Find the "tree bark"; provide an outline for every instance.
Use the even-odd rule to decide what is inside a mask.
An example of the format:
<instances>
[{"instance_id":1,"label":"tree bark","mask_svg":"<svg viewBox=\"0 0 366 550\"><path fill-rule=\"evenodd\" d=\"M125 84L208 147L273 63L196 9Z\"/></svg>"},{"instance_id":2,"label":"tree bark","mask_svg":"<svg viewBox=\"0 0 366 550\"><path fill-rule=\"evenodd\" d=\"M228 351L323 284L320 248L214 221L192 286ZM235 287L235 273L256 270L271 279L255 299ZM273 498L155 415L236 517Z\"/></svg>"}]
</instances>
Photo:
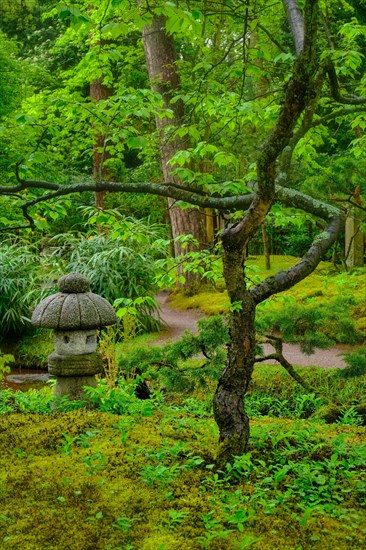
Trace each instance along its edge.
<instances>
[{"instance_id":1,"label":"tree bark","mask_svg":"<svg viewBox=\"0 0 366 550\"><path fill-rule=\"evenodd\" d=\"M265 266L266 270L270 270L271 266L270 257L270 252L271 252L270 248L270 244L267 230L267 226L266 222L263 222L262 227L262 238L264 250Z\"/></svg>"},{"instance_id":2,"label":"tree bark","mask_svg":"<svg viewBox=\"0 0 366 550\"><path fill-rule=\"evenodd\" d=\"M304 22L300 8L299 8L297 0L283 0L284 5L286 10L287 16L290 26L294 40L296 52L298 54L302 51L304 42Z\"/></svg>"},{"instance_id":3,"label":"tree bark","mask_svg":"<svg viewBox=\"0 0 366 550\"><path fill-rule=\"evenodd\" d=\"M348 215L345 225L345 258L348 267L364 266L364 235L361 228L361 219L357 215L356 209L353 209Z\"/></svg>"},{"instance_id":4,"label":"tree bark","mask_svg":"<svg viewBox=\"0 0 366 550\"><path fill-rule=\"evenodd\" d=\"M102 181L109 178L106 170L103 165L109 156L105 146L105 140L106 136L102 133L98 132L96 138L93 149L93 176L96 181ZM95 102L108 99L113 93L112 89L105 85L102 78L100 78L93 81L90 85L90 98ZM105 191L95 191L95 207L104 210Z\"/></svg>"},{"instance_id":5,"label":"tree bark","mask_svg":"<svg viewBox=\"0 0 366 550\"><path fill-rule=\"evenodd\" d=\"M180 89L180 80L176 64L176 51L173 37L167 34L165 28L166 18L162 16L154 16L151 25L145 27L143 31L143 40L146 60L152 89L158 92L162 97L165 109L169 109L172 114L172 118L156 116L156 125L159 132L159 137L161 160L161 165L165 183L171 183L180 186L181 182L178 176L171 174L175 167L168 163L178 151L187 149L189 143L186 138L180 138L174 130L180 127L184 120L185 110L182 100L171 102L174 95ZM191 234L201 243L206 243L205 226L205 220L200 209L196 208L181 209L175 205L176 201L169 197L168 204L173 238L183 234ZM180 243L176 242L174 246L175 256L179 256L184 252ZM196 248L192 246L184 250L191 250Z\"/></svg>"},{"instance_id":6,"label":"tree bark","mask_svg":"<svg viewBox=\"0 0 366 550\"><path fill-rule=\"evenodd\" d=\"M245 450L249 435L249 420L244 407L244 397L247 391L254 367L256 343L255 324L255 302L247 290L244 275L244 249L240 250L230 246L232 235L228 233L223 236L224 248L223 266L226 285L230 299L232 311L230 317L230 340L226 367L219 380L213 403L214 417L220 431L218 461L224 465L235 455L242 454Z\"/></svg>"}]
</instances>

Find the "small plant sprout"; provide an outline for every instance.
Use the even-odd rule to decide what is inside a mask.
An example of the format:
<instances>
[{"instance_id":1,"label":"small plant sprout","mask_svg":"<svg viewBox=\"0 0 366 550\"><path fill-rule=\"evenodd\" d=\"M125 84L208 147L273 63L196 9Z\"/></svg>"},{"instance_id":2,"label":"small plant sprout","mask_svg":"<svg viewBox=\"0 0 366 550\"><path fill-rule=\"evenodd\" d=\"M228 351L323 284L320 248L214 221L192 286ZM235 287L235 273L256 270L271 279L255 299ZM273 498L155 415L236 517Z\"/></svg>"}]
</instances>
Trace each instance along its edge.
<instances>
[{"instance_id":1,"label":"small plant sprout","mask_svg":"<svg viewBox=\"0 0 366 550\"><path fill-rule=\"evenodd\" d=\"M116 519L112 526L118 529L124 533L127 533L132 527L134 523L139 521L141 519L138 517L122 517L117 519Z\"/></svg>"},{"instance_id":2,"label":"small plant sprout","mask_svg":"<svg viewBox=\"0 0 366 550\"><path fill-rule=\"evenodd\" d=\"M72 437L65 433L62 435L63 439L62 444L58 446L59 449L63 455L70 455L71 453L72 445L78 440L78 436L76 437Z\"/></svg>"},{"instance_id":3,"label":"small plant sprout","mask_svg":"<svg viewBox=\"0 0 366 550\"><path fill-rule=\"evenodd\" d=\"M167 527L173 530L175 530L178 526L184 522L186 518L189 514L189 511L180 511L172 509L171 508L168 512L168 518L164 518L163 520L163 524Z\"/></svg>"}]
</instances>

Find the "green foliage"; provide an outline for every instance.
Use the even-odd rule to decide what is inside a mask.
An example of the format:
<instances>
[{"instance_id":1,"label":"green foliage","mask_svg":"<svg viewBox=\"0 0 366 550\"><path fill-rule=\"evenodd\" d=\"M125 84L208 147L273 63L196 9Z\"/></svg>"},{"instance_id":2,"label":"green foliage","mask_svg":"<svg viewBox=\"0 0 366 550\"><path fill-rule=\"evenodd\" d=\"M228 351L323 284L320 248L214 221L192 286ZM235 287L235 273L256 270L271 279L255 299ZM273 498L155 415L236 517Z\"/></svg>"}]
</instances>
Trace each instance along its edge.
<instances>
[{"instance_id":1,"label":"green foliage","mask_svg":"<svg viewBox=\"0 0 366 550\"><path fill-rule=\"evenodd\" d=\"M247 414L251 417L269 416L274 417L309 418L314 414L320 405L324 403L324 398L316 396L314 393L309 394L299 393L287 399L283 399L267 394L264 390L250 393L245 400Z\"/></svg>"},{"instance_id":2,"label":"green foliage","mask_svg":"<svg viewBox=\"0 0 366 550\"><path fill-rule=\"evenodd\" d=\"M13 362L14 362L14 356L10 354L3 354L0 349L0 382L3 377L3 375L9 373L10 369L9 364Z\"/></svg>"},{"instance_id":3,"label":"green foliage","mask_svg":"<svg viewBox=\"0 0 366 550\"><path fill-rule=\"evenodd\" d=\"M196 388L205 388L213 381L217 381L225 362L226 353L223 347L228 341L228 327L226 319L221 316L215 316L197 321L198 334L194 335L187 331L179 341L159 346L137 348L132 352L120 356L119 362L120 372L126 373L142 372L144 378L158 379L159 387L170 391L192 391ZM193 359L203 353L204 359Z\"/></svg>"},{"instance_id":4,"label":"green foliage","mask_svg":"<svg viewBox=\"0 0 366 550\"><path fill-rule=\"evenodd\" d=\"M309 194L319 193L323 196L326 197L332 194L336 194L344 198L351 195L358 186L361 191L361 196L365 194L366 189L364 180L362 175L365 165L365 159L356 159L349 155L344 154L340 156L336 154L332 159L325 155L321 155L319 159L319 164L316 170L310 172L304 180L302 189Z\"/></svg>"},{"instance_id":5,"label":"green foliage","mask_svg":"<svg viewBox=\"0 0 366 550\"><path fill-rule=\"evenodd\" d=\"M21 338L17 341L15 350L14 352L16 356L17 365L27 368L47 368L47 362L48 356L53 352L54 346L54 335L52 330L40 329L22 335Z\"/></svg>"},{"instance_id":6,"label":"green foliage","mask_svg":"<svg viewBox=\"0 0 366 550\"><path fill-rule=\"evenodd\" d=\"M342 369L339 374L341 378L349 378L362 376L366 374L366 347L362 347L352 352L345 354L344 358L348 368Z\"/></svg>"},{"instance_id":7,"label":"green foliage","mask_svg":"<svg viewBox=\"0 0 366 550\"><path fill-rule=\"evenodd\" d=\"M160 246L158 239L164 230L161 226L144 221L122 216L114 211L97 212L93 209L87 209L89 231L85 234L72 234L68 233L56 236L49 242L53 248L53 257L62 259L58 271L64 269L68 272L77 271L88 277L91 282L92 290L120 308L119 313L121 318L127 314L135 316L138 330L150 331L158 329L160 325L156 311L157 307L153 298L154 284L156 276L156 257L165 253L165 248Z\"/></svg>"},{"instance_id":8,"label":"green foliage","mask_svg":"<svg viewBox=\"0 0 366 550\"><path fill-rule=\"evenodd\" d=\"M349 315L350 308L357 303L354 297L346 294L318 303L316 296L303 303L299 303L293 298L287 297L277 298L277 308L272 308L270 301L258 310L257 324L260 331L263 332L278 328L286 341L300 344L301 349L306 353L313 353L313 347L326 348L338 343L345 343L354 344L362 341L364 335L356 329L355 322ZM280 302L282 307L278 306Z\"/></svg>"},{"instance_id":9,"label":"green foliage","mask_svg":"<svg viewBox=\"0 0 366 550\"><path fill-rule=\"evenodd\" d=\"M97 388L86 388L85 393L93 405L103 412L107 412L115 414L126 415L130 415L136 417L144 417L151 416L156 406L161 402L162 396L157 392L148 400L140 400L135 395L136 388L142 379L136 376L133 380L128 380L120 379L117 387L111 390L105 381L100 381Z\"/></svg>"},{"instance_id":10,"label":"green foliage","mask_svg":"<svg viewBox=\"0 0 366 550\"><path fill-rule=\"evenodd\" d=\"M221 258L222 248L221 243L218 243L212 247L200 250L198 240L192 235L180 235L172 240L165 239L160 241L161 245L166 246L172 246L176 243L180 243L183 253L173 258L163 258L157 261L157 265L161 272L157 275L156 283L161 287L172 287L176 284L184 285L190 275L198 275L202 284L218 286L223 285L222 264ZM187 293L194 294L197 290L193 284L186 289Z\"/></svg>"},{"instance_id":11,"label":"green foliage","mask_svg":"<svg viewBox=\"0 0 366 550\"><path fill-rule=\"evenodd\" d=\"M253 379L253 385L250 389L245 401L252 409L254 414L268 414L272 416L287 416L299 418L307 418L325 405L344 407L358 406L364 402L364 393L366 389L366 376L355 378L350 377L345 380L341 380L344 369L324 369L304 367L299 370L304 380L316 389L316 395L306 392L300 385L293 383L287 385L288 375L280 365L272 366L257 365L254 370Z\"/></svg>"},{"instance_id":12,"label":"green foliage","mask_svg":"<svg viewBox=\"0 0 366 550\"><path fill-rule=\"evenodd\" d=\"M136 219L149 219L152 224L161 224L166 223L165 206L164 201L159 197L146 194L137 194L129 193L122 196L115 194L108 194L106 197L106 205L108 209L114 209L126 216L130 216ZM128 179L130 181L145 181L155 176L151 174L144 167L132 169L127 169L118 176L122 179Z\"/></svg>"},{"instance_id":13,"label":"green foliage","mask_svg":"<svg viewBox=\"0 0 366 550\"><path fill-rule=\"evenodd\" d=\"M57 410L65 412L83 408L86 404L82 401L70 401L67 396L59 397L54 398L51 386L39 389L30 389L26 392L9 390L5 389L0 391L0 415L5 415L11 413L28 413L51 414L53 404Z\"/></svg>"},{"instance_id":14,"label":"green foliage","mask_svg":"<svg viewBox=\"0 0 366 550\"><path fill-rule=\"evenodd\" d=\"M0 109L0 121L6 115L8 115L19 103L21 99L21 64L16 62L17 49L15 43L7 39L5 35L0 30L0 72L2 76L0 83L0 96L2 99Z\"/></svg>"},{"instance_id":15,"label":"green foliage","mask_svg":"<svg viewBox=\"0 0 366 550\"><path fill-rule=\"evenodd\" d=\"M30 325L29 319L32 306L39 300L42 295L42 291L40 285L41 280L38 257L34 248L25 241L15 238L3 241L0 247L0 339L9 333L23 333Z\"/></svg>"},{"instance_id":16,"label":"green foliage","mask_svg":"<svg viewBox=\"0 0 366 550\"><path fill-rule=\"evenodd\" d=\"M353 406L349 408L344 408L340 411L342 412L340 419L336 422L343 425L357 426L361 426L364 424L364 420L362 416L358 413L357 408Z\"/></svg>"}]
</instances>

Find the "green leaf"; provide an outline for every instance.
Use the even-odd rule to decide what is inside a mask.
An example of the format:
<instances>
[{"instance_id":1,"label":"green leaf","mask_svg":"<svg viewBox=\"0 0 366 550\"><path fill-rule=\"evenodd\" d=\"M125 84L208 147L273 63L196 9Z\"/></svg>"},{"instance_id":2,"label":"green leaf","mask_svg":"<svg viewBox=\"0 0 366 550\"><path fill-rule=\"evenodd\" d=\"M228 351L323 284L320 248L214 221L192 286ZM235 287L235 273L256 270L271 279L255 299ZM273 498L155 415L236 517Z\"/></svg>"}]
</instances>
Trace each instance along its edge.
<instances>
[{"instance_id":1,"label":"green leaf","mask_svg":"<svg viewBox=\"0 0 366 550\"><path fill-rule=\"evenodd\" d=\"M129 137L126 141L127 144L130 149L140 149L142 148L147 147L148 143L147 139L142 137Z\"/></svg>"},{"instance_id":2,"label":"green leaf","mask_svg":"<svg viewBox=\"0 0 366 550\"><path fill-rule=\"evenodd\" d=\"M34 117L29 115L24 114L20 114L15 117L16 122L23 124L31 122L34 122Z\"/></svg>"},{"instance_id":3,"label":"green leaf","mask_svg":"<svg viewBox=\"0 0 366 550\"><path fill-rule=\"evenodd\" d=\"M49 228L48 222L47 221L42 219L37 219L39 220L34 220L34 223L37 228L41 230L48 230Z\"/></svg>"},{"instance_id":4,"label":"green leaf","mask_svg":"<svg viewBox=\"0 0 366 550\"><path fill-rule=\"evenodd\" d=\"M88 17L80 12L75 6L59 5L58 4L57 9L60 19L69 19L73 26L78 26L81 24L89 21Z\"/></svg>"},{"instance_id":5,"label":"green leaf","mask_svg":"<svg viewBox=\"0 0 366 550\"><path fill-rule=\"evenodd\" d=\"M112 38L116 38L122 35L126 35L129 31L129 29L128 25L122 23L112 22L107 24L102 27L102 32L104 33L108 33Z\"/></svg>"},{"instance_id":6,"label":"green leaf","mask_svg":"<svg viewBox=\"0 0 366 550\"><path fill-rule=\"evenodd\" d=\"M257 77L258 78L262 76L264 72L261 68L255 65L248 65L247 69L246 70L246 74L249 76Z\"/></svg>"}]
</instances>

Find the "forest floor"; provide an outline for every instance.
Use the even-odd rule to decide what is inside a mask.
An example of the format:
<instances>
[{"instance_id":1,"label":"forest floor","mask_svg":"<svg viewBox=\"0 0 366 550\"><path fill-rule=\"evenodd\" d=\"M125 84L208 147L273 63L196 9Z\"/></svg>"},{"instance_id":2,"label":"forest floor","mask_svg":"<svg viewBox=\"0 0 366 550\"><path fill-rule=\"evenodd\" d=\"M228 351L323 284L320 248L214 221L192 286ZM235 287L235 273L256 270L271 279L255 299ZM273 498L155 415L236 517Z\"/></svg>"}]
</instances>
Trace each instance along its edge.
<instances>
[{"instance_id":1,"label":"forest floor","mask_svg":"<svg viewBox=\"0 0 366 550\"><path fill-rule=\"evenodd\" d=\"M204 316L203 312L198 309L188 309L184 310L173 308L169 302L169 292L163 291L155 296L159 306L159 313L166 327L151 344L156 345L160 345L169 340L177 340L187 329L193 333L197 332L197 321ZM339 346L326 350L316 348L314 354L308 355L302 353L299 346L292 344L284 344L283 348L286 359L294 366L316 366L324 368L342 368L346 367L342 354L349 350L350 346ZM264 345L264 351L266 354L273 353L273 348L269 345Z\"/></svg>"}]
</instances>

